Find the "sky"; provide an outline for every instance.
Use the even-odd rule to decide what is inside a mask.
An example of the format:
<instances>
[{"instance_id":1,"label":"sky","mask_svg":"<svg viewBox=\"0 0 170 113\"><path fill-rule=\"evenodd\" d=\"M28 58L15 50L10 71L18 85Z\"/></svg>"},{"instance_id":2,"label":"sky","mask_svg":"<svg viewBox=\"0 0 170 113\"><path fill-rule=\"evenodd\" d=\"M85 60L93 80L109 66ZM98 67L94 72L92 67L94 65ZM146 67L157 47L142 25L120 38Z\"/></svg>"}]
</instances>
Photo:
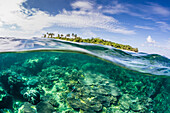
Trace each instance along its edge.
<instances>
[{"instance_id":1,"label":"sky","mask_svg":"<svg viewBox=\"0 0 170 113\"><path fill-rule=\"evenodd\" d=\"M11 37L22 38L41 37L43 33L52 32L56 34L63 34L74 33L83 38L99 37L106 40L113 41L117 43L126 44L139 49L140 52L143 52L155 54L159 54L170 58L170 0L0 0L0 37Z\"/></svg>"}]
</instances>

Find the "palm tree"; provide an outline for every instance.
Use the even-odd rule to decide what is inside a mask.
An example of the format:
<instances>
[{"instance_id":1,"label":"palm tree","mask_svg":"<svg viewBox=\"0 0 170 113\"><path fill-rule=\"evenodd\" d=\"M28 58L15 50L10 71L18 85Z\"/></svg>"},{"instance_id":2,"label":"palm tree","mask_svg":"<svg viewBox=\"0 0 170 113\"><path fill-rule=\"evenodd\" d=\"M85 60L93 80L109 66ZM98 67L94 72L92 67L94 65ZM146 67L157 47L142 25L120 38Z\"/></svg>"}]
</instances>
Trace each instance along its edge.
<instances>
[{"instance_id":1,"label":"palm tree","mask_svg":"<svg viewBox=\"0 0 170 113\"><path fill-rule=\"evenodd\" d=\"M51 39L52 37L53 39L54 33L48 33L48 35Z\"/></svg>"},{"instance_id":2,"label":"palm tree","mask_svg":"<svg viewBox=\"0 0 170 113\"><path fill-rule=\"evenodd\" d=\"M47 35L45 34L43 34L43 36L45 39Z\"/></svg>"},{"instance_id":3,"label":"palm tree","mask_svg":"<svg viewBox=\"0 0 170 113\"><path fill-rule=\"evenodd\" d=\"M74 37L74 33L72 33L72 37Z\"/></svg>"},{"instance_id":4,"label":"palm tree","mask_svg":"<svg viewBox=\"0 0 170 113\"><path fill-rule=\"evenodd\" d=\"M49 33L47 31L48 39L49 37Z\"/></svg>"},{"instance_id":5,"label":"palm tree","mask_svg":"<svg viewBox=\"0 0 170 113\"><path fill-rule=\"evenodd\" d=\"M62 37L65 35L61 34L61 38Z\"/></svg>"},{"instance_id":6,"label":"palm tree","mask_svg":"<svg viewBox=\"0 0 170 113\"><path fill-rule=\"evenodd\" d=\"M68 37L70 37L70 34L65 35Z\"/></svg>"},{"instance_id":7,"label":"palm tree","mask_svg":"<svg viewBox=\"0 0 170 113\"><path fill-rule=\"evenodd\" d=\"M76 37L74 38L77 38L77 34L73 35Z\"/></svg>"},{"instance_id":8,"label":"palm tree","mask_svg":"<svg viewBox=\"0 0 170 113\"><path fill-rule=\"evenodd\" d=\"M52 39L55 34L53 33L51 33L51 37Z\"/></svg>"}]
</instances>

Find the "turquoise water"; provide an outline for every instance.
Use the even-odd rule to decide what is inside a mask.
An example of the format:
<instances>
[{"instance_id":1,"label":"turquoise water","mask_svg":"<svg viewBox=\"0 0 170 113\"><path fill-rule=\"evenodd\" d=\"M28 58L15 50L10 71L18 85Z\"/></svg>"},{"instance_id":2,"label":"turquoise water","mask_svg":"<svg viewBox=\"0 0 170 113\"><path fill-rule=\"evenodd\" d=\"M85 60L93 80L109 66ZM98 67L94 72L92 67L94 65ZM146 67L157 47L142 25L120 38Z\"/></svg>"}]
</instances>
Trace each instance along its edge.
<instances>
[{"instance_id":1,"label":"turquoise water","mask_svg":"<svg viewBox=\"0 0 170 113\"><path fill-rule=\"evenodd\" d=\"M0 112L5 113L62 113L119 113L170 113L170 59L167 58L160 55L154 54L139 53L127 52L106 46L82 43L73 43L59 40L35 38L30 39L0 38L0 81Z\"/></svg>"}]
</instances>

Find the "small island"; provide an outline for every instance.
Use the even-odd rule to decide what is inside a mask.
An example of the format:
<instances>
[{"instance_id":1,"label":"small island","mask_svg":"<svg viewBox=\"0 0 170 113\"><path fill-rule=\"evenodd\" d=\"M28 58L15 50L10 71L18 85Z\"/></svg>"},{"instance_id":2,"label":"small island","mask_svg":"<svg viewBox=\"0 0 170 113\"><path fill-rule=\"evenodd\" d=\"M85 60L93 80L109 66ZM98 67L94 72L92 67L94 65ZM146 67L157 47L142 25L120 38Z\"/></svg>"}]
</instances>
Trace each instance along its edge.
<instances>
[{"instance_id":1,"label":"small island","mask_svg":"<svg viewBox=\"0 0 170 113\"><path fill-rule=\"evenodd\" d=\"M51 38L64 40L68 41L79 42L89 43L98 44L106 45L114 47L118 49L126 50L136 52L138 52L138 48L134 48L129 45L126 45L120 44L110 41L105 40L100 38L82 39L82 38L77 36L77 34L71 33L73 34L68 34L64 36L63 34L58 34L57 37L53 35L56 35L53 33L48 33L48 32L45 34L43 34L43 38Z\"/></svg>"}]
</instances>

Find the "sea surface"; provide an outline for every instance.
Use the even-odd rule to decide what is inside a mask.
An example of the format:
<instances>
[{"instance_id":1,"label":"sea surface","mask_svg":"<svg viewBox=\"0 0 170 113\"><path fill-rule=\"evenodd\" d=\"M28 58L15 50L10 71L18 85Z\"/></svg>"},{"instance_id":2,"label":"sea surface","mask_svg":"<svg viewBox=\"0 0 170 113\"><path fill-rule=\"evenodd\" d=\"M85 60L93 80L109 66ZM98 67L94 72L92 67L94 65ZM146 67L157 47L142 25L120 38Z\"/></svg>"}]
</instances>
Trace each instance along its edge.
<instances>
[{"instance_id":1,"label":"sea surface","mask_svg":"<svg viewBox=\"0 0 170 113\"><path fill-rule=\"evenodd\" d=\"M101 45L85 43L78 43L52 39L46 38L41 38L21 39L9 37L0 37L0 113L170 113L170 59L157 54L138 53L120 50L113 47Z\"/></svg>"}]
</instances>

